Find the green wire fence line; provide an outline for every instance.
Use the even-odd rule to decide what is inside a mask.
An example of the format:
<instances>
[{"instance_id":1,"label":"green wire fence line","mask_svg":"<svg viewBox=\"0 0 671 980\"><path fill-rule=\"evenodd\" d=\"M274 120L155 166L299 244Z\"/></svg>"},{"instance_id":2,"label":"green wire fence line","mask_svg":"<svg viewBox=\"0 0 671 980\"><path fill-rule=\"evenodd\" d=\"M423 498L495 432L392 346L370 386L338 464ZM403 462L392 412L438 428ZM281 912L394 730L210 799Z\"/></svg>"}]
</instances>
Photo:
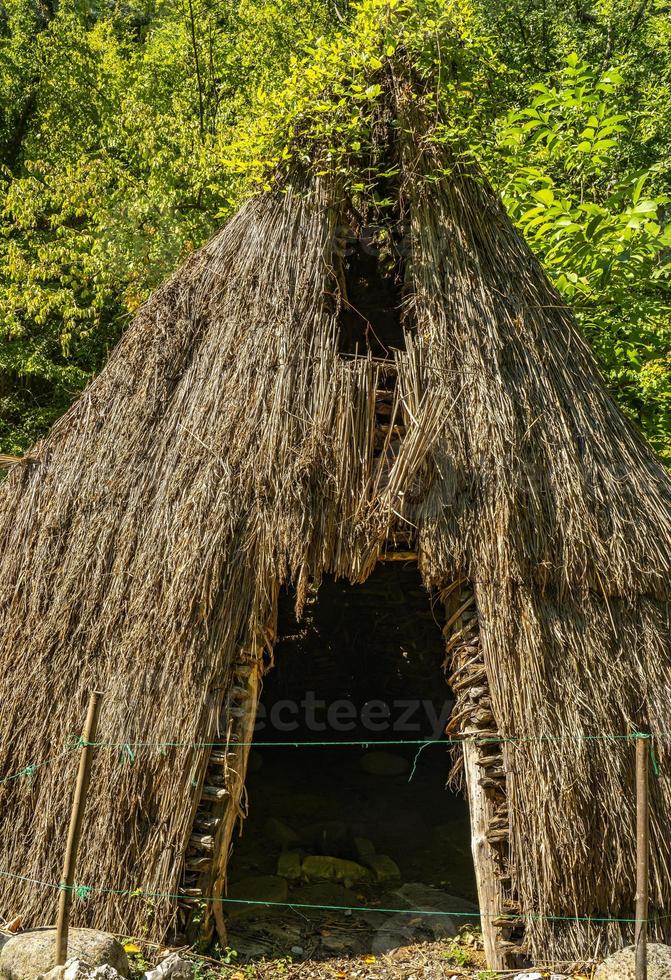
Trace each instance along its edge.
<instances>
[{"instance_id":1,"label":"green wire fence line","mask_svg":"<svg viewBox=\"0 0 671 980\"><path fill-rule=\"evenodd\" d=\"M367 749L383 746L409 747L420 746L415 761L423 749L435 745L454 746L462 744L484 745L505 743L510 744L536 744L566 741L578 742L603 741L627 741L641 738L656 739L671 738L671 732L645 733L633 732L625 734L610 733L549 735L545 736L466 736L461 738L368 740L299 741L192 742L170 741L135 741L127 742L101 741L89 742L82 738L77 739L62 753L25 766L13 774L0 778L0 785L24 778L31 778L38 769L67 756L72 752L85 747L100 749L117 749L124 753L131 765L135 762L135 750L180 748L195 749L231 749L235 747L274 748L358 747ZM659 776L659 767L651 746L652 763L655 775Z\"/></svg>"},{"instance_id":2,"label":"green wire fence line","mask_svg":"<svg viewBox=\"0 0 671 980\"><path fill-rule=\"evenodd\" d=\"M14 773L6 777L0 778L0 785L14 781L23 778L31 778L37 770L64 758L70 754L77 746L68 748L63 752L56 755L52 755L39 762L26 765L21 769Z\"/></svg>"},{"instance_id":3,"label":"green wire fence line","mask_svg":"<svg viewBox=\"0 0 671 980\"><path fill-rule=\"evenodd\" d=\"M486 745L496 743L537 743L567 741L609 741L632 740L640 738L671 738L671 732L647 733L634 732L625 734L596 734L588 735L574 734L538 736L469 736L453 738L421 739L368 740L276 741L210 742L148 741L115 742L111 741L88 742L82 741L76 745L88 745L95 748L163 748L228 748L240 746L262 748L274 748L331 747L344 746L348 747L405 746L453 745L468 744Z\"/></svg>"},{"instance_id":4,"label":"green wire fence line","mask_svg":"<svg viewBox=\"0 0 671 980\"><path fill-rule=\"evenodd\" d=\"M503 916L499 914L488 914L477 911L455 911L387 908L368 906L352 906L240 899L213 896L198 898L199 902L216 902L224 904L231 904L268 907L281 907L291 909L307 909L332 911L411 915L477 919L482 917L501 918L509 918L511 922L521 917L535 921L564 921L606 924L635 924L642 921L656 921L661 918L669 918L666 915L644 920L633 918L618 917L547 915L536 914ZM176 901L187 899L186 895L146 891L139 888L119 890L87 885L75 885L69 886L63 883L48 882L0 870L0 876L58 891L71 891L76 898L84 901L93 893L140 899L153 899L160 898Z\"/></svg>"}]
</instances>

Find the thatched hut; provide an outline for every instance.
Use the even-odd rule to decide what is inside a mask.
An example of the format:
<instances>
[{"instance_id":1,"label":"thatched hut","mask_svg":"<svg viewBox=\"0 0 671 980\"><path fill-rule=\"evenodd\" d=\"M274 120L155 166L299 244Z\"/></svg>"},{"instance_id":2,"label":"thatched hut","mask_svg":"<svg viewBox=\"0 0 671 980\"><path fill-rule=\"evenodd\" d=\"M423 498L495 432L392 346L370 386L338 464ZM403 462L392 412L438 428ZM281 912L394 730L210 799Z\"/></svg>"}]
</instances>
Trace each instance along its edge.
<instances>
[{"instance_id":1,"label":"thatched hut","mask_svg":"<svg viewBox=\"0 0 671 980\"><path fill-rule=\"evenodd\" d=\"M520 954L568 960L617 947L631 933L630 919L634 902L633 751L628 732L668 732L671 697L671 483L665 470L616 408L576 324L475 166L450 162L421 126L399 126L396 132L395 226L376 229L372 248L365 201L354 206L335 178L294 173L279 188L254 198L146 302L100 375L24 462L14 465L0 490L0 612L1 674L0 773L12 773L43 759L50 761L32 776L0 785L0 915L18 911L30 922L50 919L57 885L76 760L70 746L92 688L106 692L77 881L94 887L76 919L132 935L148 920L157 938L198 909L205 929L225 930L224 905L199 900L225 895L227 864L263 670L263 652L274 648L279 589L294 582L297 608L326 572L362 583L385 557L416 561L425 585L444 602L447 668L457 701L449 732L460 739L483 924L491 966ZM665 776L653 785L651 897L656 912L671 912L671 789ZM667 739L655 742L662 774L670 763ZM387 119L398 120L404 109L396 98ZM668 918L653 928L668 937Z\"/></svg>"}]
</instances>

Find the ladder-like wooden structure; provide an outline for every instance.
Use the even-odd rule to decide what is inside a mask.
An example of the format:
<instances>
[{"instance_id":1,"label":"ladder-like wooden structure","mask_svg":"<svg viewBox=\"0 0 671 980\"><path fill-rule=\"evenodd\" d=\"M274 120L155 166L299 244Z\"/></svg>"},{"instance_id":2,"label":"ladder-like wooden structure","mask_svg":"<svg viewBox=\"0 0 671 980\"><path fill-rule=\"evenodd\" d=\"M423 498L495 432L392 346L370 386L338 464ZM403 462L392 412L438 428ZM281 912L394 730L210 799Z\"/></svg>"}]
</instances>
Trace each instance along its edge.
<instances>
[{"instance_id":1,"label":"ladder-like wooden structure","mask_svg":"<svg viewBox=\"0 0 671 980\"><path fill-rule=\"evenodd\" d=\"M221 706L218 745L210 750L208 764L199 787L199 795L193 818L193 828L186 851L177 914L177 933L191 941L209 942L216 928L222 939L226 933L222 903L216 900L224 895L227 863L236 822L243 814L242 804L249 752L254 730L263 669L263 644L260 640L250 651L242 653L232 672L234 679ZM216 901L206 901L213 896Z\"/></svg>"}]
</instances>

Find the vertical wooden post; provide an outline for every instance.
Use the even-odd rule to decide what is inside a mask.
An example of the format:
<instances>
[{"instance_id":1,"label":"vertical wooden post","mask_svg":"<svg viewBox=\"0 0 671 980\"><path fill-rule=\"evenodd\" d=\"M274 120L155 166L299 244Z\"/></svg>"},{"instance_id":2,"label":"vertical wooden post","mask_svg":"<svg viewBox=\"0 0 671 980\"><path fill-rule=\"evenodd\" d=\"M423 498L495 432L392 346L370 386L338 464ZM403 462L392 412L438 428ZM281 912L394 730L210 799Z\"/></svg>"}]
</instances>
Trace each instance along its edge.
<instances>
[{"instance_id":1,"label":"vertical wooden post","mask_svg":"<svg viewBox=\"0 0 671 980\"><path fill-rule=\"evenodd\" d=\"M635 945L635 972L636 980L647 980L647 934L649 875L649 820L648 797L648 773L649 735L639 735L636 742L636 831L637 863Z\"/></svg>"},{"instance_id":2,"label":"vertical wooden post","mask_svg":"<svg viewBox=\"0 0 671 980\"><path fill-rule=\"evenodd\" d=\"M481 784L482 772L477 763L479 756L479 750L472 737L467 737L463 744L464 770L469 806L471 834L471 845L478 896L478 903L481 914L482 931L487 967L495 972L505 970L509 965L496 942L497 930L493 923L503 915L502 887L497 876L493 854L486 835L492 815L492 806Z\"/></svg>"},{"instance_id":3,"label":"vertical wooden post","mask_svg":"<svg viewBox=\"0 0 671 980\"><path fill-rule=\"evenodd\" d=\"M81 755L65 853L59 899L56 941L55 965L62 965L66 962L69 926L69 911L72 897L78 849L89 784L93 750L92 744L95 740L100 706L101 693L94 690L91 694L82 739Z\"/></svg>"}]
</instances>

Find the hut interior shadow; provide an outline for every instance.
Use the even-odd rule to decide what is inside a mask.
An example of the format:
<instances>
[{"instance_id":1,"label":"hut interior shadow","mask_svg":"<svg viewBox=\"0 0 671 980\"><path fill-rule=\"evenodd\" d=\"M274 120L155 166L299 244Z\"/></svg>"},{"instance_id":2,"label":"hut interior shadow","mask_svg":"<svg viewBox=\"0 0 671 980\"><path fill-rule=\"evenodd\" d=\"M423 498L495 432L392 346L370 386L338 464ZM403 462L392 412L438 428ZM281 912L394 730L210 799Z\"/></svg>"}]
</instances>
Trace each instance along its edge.
<instances>
[{"instance_id":1,"label":"hut interior shadow","mask_svg":"<svg viewBox=\"0 0 671 980\"><path fill-rule=\"evenodd\" d=\"M402 314L404 263L391 232L372 227L363 229L360 234L352 233L345 243L342 261L341 304L339 315L339 352L346 355L371 355L376 358L392 359L394 350L406 350L406 345Z\"/></svg>"},{"instance_id":2,"label":"hut interior shadow","mask_svg":"<svg viewBox=\"0 0 671 980\"><path fill-rule=\"evenodd\" d=\"M295 621L292 595L282 595L274 665L266 677L247 780L249 813L229 864L229 898L288 903L271 906L228 905L229 943L241 957L288 954L324 958L362 952L382 953L394 947L453 936L468 919L461 918L307 908L316 905L462 912L477 910L467 803L445 787L451 759L445 746L429 745L418 753L417 741L433 739L443 731L452 702L442 668L444 651L438 602L434 609L415 567L380 565L362 586L328 578L308 602L302 622ZM364 742L368 745L345 746L342 742Z\"/></svg>"}]
</instances>

